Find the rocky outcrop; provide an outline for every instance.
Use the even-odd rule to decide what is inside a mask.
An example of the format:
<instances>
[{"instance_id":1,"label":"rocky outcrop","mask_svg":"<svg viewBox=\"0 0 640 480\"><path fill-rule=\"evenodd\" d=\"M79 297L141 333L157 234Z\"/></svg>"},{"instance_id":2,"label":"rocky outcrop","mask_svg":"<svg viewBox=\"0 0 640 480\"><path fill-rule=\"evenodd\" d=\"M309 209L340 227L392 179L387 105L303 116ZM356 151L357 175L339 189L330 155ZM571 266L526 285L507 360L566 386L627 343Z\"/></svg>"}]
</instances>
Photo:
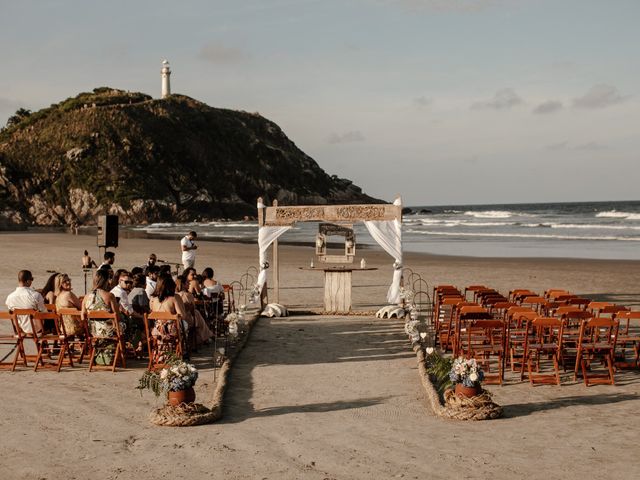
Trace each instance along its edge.
<instances>
[{"instance_id":1,"label":"rocky outcrop","mask_svg":"<svg viewBox=\"0 0 640 480\"><path fill-rule=\"evenodd\" d=\"M14 117L10 125L0 132L0 224L71 225L95 224L97 214L118 213L121 223L135 224L162 221L202 221L255 215L256 198L262 196L267 203L276 198L280 204L381 203L367 195L349 180L328 175L314 160L299 149L276 124L257 114L213 108L188 97L177 95L161 100L154 100L145 95L106 88L99 88L34 113Z\"/></svg>"}]
</instances>

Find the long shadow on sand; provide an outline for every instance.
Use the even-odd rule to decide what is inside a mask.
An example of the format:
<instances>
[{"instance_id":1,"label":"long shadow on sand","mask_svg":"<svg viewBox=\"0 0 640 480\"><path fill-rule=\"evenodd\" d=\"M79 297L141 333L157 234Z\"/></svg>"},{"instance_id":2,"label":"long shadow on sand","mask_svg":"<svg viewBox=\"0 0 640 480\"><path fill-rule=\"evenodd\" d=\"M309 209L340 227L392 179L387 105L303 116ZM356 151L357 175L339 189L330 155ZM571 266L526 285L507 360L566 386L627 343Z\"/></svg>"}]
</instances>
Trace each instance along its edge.
<instances>
[{"instance_id":1,"label":"long shadow on sand","mask_svg":"<svg viewBox=\"0 0 640 480\"><path fill-rule=\"evenodd\" d=\"M583 405L601 405L610 404L628 401L637 401L640 397L635 394L626 394L617 393L613 394L585 395L567 397L556 399L548 399L538 402L532 402L521 404L504 405L504 417L516 417L529 415L536 412L544 411Z\"/></svg>"},{"instance_id":2,"label":"long shadow on sand","mask_svg":"<svg viewBox=\"0 0 640 480\"><path fill-rule=\"evenodd\" d=\"M298 413L318 413L354 409L372 406L383 403L388 397L374 397L357 400L329 402L301 405L286 405L275 407L255 410L250 402L244 405L235 405L225 409L225 415L219 423L236 423L241 422L249 418L266 417Z\"/></svg>"},{"instance_id":3,"label":"long shadow on sand","mask_svg":"<svg viewBox=\"0 0 640 480\"><path fill-rule=\"evenodd\" d=\"M305 316L282 319L261 318L254 326L250 339L235 361L229 380L229 388L226 393L224 415L220 423L237 423L253 417L264 417L297 413L322 412L351 409L373 406L384 402L387 397L374 397L324 403L311 403L303 405L284 405L256 410L252 403L253 391L252 372L257 367L269 365L303 365L323 363L375 361L414 357L404 338L401 320L393 321L373 319L367 320L344 317L331 322L317 321L321 317Z\"/></svg>"}]
</instances>

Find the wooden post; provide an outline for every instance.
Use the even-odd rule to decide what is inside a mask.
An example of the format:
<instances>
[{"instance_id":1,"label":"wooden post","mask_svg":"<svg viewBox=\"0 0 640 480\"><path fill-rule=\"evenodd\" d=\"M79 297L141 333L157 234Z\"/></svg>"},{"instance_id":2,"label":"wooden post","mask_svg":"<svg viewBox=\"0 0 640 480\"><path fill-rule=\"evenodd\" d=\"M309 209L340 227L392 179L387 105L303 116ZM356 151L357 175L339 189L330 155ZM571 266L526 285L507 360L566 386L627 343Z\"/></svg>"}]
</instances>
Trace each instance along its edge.
<instances>
[{"instance_id":1,"label":"wooden post","mask_svg":"<svg viewBox=\"0 0 640 480\"><path fill-rule=\"evenodd\" d=\"M278 245L278 239L275 239L273 243L273 267L274 289L274 295L275 303L280 303L279 294L279 268ZM278 202L274 198L273 202L273 206L276 207L278 206Z\"/></svg>"}]
</instances>

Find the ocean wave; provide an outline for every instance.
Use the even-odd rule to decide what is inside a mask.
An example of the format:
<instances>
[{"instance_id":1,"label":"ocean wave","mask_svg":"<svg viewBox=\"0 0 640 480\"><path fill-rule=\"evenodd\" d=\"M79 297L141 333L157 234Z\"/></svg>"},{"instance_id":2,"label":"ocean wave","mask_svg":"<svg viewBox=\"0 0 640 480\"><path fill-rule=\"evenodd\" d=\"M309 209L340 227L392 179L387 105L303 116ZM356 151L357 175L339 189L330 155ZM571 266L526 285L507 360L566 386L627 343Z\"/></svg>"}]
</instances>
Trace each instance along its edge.
<instances>
[{"instance_id":1,"label":"ocean wave","mask_svg":"<svg viewBox=\"0 0 640 480\"><path fill-rule=\"evenodd\" d=\"M635 241L640 242L640 237L628 237L606 236L593 236L587 237L583 236L567 235L537 234L503 233L462 232L451 232L418 230L410 232L423 235L446 236L477 237L510 238L548 239L559 240L574 240L597 241Z\"/></svg>"},{"instance_id":2,"label":"ocean wave","mask_svg":"<svg viewBox=\"0 0 640 480\"><path fill-rule=\"evenodd\" d=\"M257 229L258 227L257 222L233 222L214 221L205 225L209 227L233 228L246 228Z\"/></svg>"},{"instance_id":3,"label":"ocean wave","mask_svg":"<svg viewBox=\"0 0 640 480\"><path fill-rule=\"evenodd\" d=\"M472 216L476 218L509 218L514 214L510 211L490 210L487 211L468 211L464 212L464 215Z\"/></svg>"},{"instance_id":4,"label":"ocean wave","mask_svg":"<svg viewBox=\"0 0 640 480\"><path fill-rule=\"evenodd\" d=\"M609 211L600 212L595 215L598 218L618 218L630 220L640 220L640 213L621 212L614 210Z\"/></svg>"}]
</instances>

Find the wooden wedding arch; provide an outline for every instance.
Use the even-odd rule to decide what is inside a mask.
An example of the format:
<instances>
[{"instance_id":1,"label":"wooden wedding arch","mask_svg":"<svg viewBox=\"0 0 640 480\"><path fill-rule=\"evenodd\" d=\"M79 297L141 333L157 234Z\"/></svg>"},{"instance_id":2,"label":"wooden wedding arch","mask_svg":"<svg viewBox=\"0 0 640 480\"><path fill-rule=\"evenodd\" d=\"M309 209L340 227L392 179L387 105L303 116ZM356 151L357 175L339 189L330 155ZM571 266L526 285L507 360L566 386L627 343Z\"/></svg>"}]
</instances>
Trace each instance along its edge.
<instances>
[{"instance_id":1,"label":"wooden wedding arch","mask_svg":"<svg viewBox=\"0 0 640 480\"><path fill-rule=\"evenodd\" d=\"M402 203L399 195L392 204L323 205L303 206L280 206L275 199L272 206L265 206L261 197L258 201L258 227L283 227L292 226L299 222L328 222L340 225L371 221L396 221L402 224ZM279 271L278 241L276 237L272 242L273 293L275 302L279 302L279 288L280 284ZM351 272L348 271L348 285L342 280L341 287L348 291L348 300L350 304ZM267 287L265 279L264 287L260 290L261 304L266 295ZM327 307L327 276L325 270L325 307ZM335 313L347 313L342 311L340 302L335 309Z\"/></svg>"}]
</instances>

